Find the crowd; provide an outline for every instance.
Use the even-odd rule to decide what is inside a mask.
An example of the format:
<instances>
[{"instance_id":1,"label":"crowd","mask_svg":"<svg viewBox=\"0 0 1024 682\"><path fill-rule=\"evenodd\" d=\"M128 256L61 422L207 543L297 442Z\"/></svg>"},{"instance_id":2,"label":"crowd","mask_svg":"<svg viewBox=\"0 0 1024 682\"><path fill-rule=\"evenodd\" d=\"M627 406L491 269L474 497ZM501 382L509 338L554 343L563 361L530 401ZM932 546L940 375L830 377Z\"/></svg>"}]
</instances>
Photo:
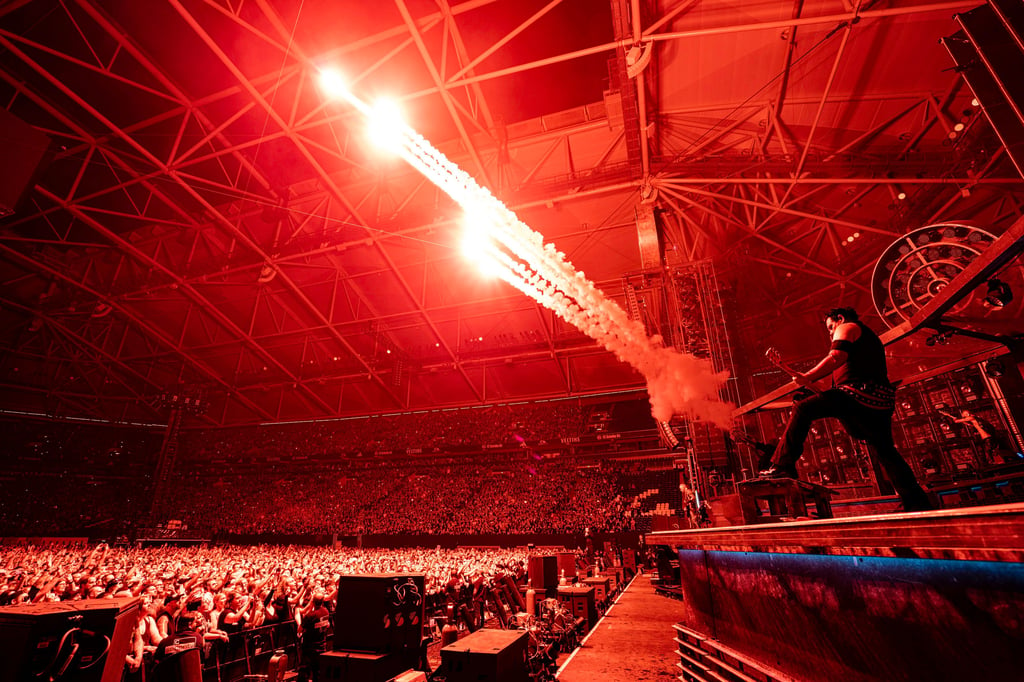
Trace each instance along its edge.
<instances>
[{"instance_id":1,"label":"crowd","mask_svg":"<svg viewBox=\"0 0 1024 682\"><path fill-rule=\"evenodd\" d=\"M191 530L210 535L223 532L299 534L303 533L382 534L580 533L587 527L606 531L622 530L622 509L613 474L595 466L583 468L564 461L532 461L526 453L510 463L507 455L475 458L462 465L439 466L430 461L414 464L403 462L355 471L310 469L283 474L265 469L242 469L214 476L182 472L172 485L183 494L174 495L160 512L162 518L179 520Z\"/></svg>"},{"instance_id":2,"label":"crowd","mask_svg":"<svg viewBox=\"0 0 1024 682\"><path fill-rule=\"evenodd\" d=\"M276 590L289 592L289 596L321 590L330 594L341 575L376 573L424 573L427 595L443 592L453 573L466 578L476 574L510 573L519 578L523 576L528 555L523 549L472 548L437 549L363 549L336 547L207 545L182 547L168 546L135 547L100 544L91 549L82 545L0 545L0 579L3 587L0 606L26 602L75 600L79 599L147 595L156 603L202 594L205 609L219 597L248 596L264 600Z\"/></svg>"},{"instance_id":3,"label":"crowd","mask_svg":"<svg viewBox=\"0 0 1024 682\"><path fill-rule=\"evenodd\" d=\"M212 537L218 534L260 535L356 534L579 534L586 526L602 532L634 528L635 505L625 504L615 465L572 453L561 442L578 440L596 414L609 419L616 411L631 417L642 405L616 410L607 405L583 406L576 400L437 411L330 421L220 429L183 429L178 439L174 465L167 478L156 481L157 464L164 435L159 428L5 421L6 442L0 456L0 479L6 493L0 497L0 536L33 537L62 536L99 537L129 536L172 520L186 527L192 536Z\"/></svg>"},{"instance_id":4,"label":"crowd","mask_svg":"<svg viewBox=\"0 0 1024 682\"><path fill-rule=\"evenodd\" d=\"M325 454L358 453L365 455L413 450L429 451L466 448L475 449L491 445L516 445L523 442L553 442L565 437L577 437L586 430L583 409L577 401L559 401L540 404L438 410L305 423L183 432L181 452L183 457L204 460L220 457L234 458L255 455L287 458L298 455L307 456Z\"/></svg>"},{"instance_id":5,"label":"crowd","mask_svg":"<svg viewBox=\"0 0 1024 682\"><path fill-rule=\"evenodd\" d=\"M374 573L423 573L428 611L442 607L450 594L473 590L473 585L505 574L522 583L529 555L523 549L356 549L286 546L112 547L104 543L93 548L52 544L44 546L0 545L0 606L50 601L68 601L140 596L143 607L139 614L129 666L138 669L187 618L189 628L198 632L208 648L228 639L229 634L266 625L294 621L301 634L303 616L322 603L330 612L333 608L340 576Z\"/></svg>"}]
</instances>

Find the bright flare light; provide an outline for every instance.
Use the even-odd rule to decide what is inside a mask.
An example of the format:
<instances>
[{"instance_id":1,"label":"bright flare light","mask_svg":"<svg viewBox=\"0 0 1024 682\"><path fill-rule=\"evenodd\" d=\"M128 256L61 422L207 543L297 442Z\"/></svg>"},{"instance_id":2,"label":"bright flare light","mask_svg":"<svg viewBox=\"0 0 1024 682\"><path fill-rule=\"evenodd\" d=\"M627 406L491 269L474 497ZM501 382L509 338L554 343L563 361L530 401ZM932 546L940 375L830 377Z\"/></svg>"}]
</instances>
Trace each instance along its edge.
<instances>
[{"instance_id":1,"label":"bright flare light","mask_svg":"<svg viewBox=\"0 0 1024 682\"><path fill-rule=\"evenodd\" d=\"M715 371L710 361L666 347L660 336L649 336L642 323L631 319L615 301L608 298L552 245L544 243L542 236L520 221L511 210L403 122L394 104L380 103L372 110L349 91L340 95L369 119L374 135L460 205L471 219L471 229L465 230L470 243L462 245L478 263L486 263L504 280L594 339L645 376L653 417L667 422L675 413L710 421L723 428L732 427L732 405L720 399L719 392L729 376L726 371Z\"/></svg>"},{"instance_id":2,"label":"bright flare light","mask_svg":"<svg viewBox=\"0 0 1024 682\"><path fill-rule=\"evenodd\" d=\"M400 108L395 101L388 99L381 99L373 106L368 124L368 133L371 140L375 145L393 153L398 153L401 149L405 132L407 128Z\"/></svg>"},{"instance_id":3,"label":"bright flare light","mask_svg":"<svg viewBox=\"0 0 1024 682\"><path fill-rule=\"evenodd\" d=\"M347 86L344 79L339 71L330 68L320 71L320 87L327 96L331 98L338 99L345 98L348 93Z\"/></svg>"},{"instance_id":4,"label":"bright flare light","mask_svg":"<svg viewBox=\"0 0 1024 682\"><path fill-rule=\"evenodd\" d=\"M496 259L494 254L497 248L492 239L485 219L475 218L467 213L462 220L462 234L461 251L466 259L476 264L481 273L489 277L500 277L507 280L507 275L503 272L504 268Z\"/></svg>"}]
</instances>

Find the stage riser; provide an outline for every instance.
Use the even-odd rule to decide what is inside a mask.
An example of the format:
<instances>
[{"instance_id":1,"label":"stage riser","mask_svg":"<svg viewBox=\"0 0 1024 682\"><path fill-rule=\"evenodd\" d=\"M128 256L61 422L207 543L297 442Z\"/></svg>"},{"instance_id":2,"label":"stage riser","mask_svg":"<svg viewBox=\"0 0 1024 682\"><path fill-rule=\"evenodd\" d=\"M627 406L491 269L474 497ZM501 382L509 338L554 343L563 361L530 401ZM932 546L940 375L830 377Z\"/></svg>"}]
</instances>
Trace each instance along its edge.
<instances>
[{"instance_id":1,"label":"stage riser","mask_svg":"<svg viewBox=\"0 0 1024 682\"><path fill-rule=\"evenodd\" d=\"M678 550L685 616L682 625L803 681L1020 679L1024 634L1024 568L1021 564L969 561L684 550Z\"/></svg>"}]
</instances>

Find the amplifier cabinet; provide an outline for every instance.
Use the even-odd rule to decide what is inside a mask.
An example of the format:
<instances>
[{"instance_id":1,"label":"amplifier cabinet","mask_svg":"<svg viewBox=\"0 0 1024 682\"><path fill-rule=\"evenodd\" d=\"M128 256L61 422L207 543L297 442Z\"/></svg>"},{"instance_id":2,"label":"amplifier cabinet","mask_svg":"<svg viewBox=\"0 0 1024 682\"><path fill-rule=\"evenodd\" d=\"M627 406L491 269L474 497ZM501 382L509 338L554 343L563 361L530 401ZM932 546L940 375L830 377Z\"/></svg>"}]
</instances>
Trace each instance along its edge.
<instances>
[{"instance_id":1,"label":"amplifier cabinet","mask_svg":"<svg viewBox=\"0 0 1024 682\"><path fill-rule=\"evenodd\" d=\"M594 576L596 577L585 578L582 582L586 585L594 588L595 594L595 600L599 603L603 603L607 598L609 594L609 578L606 576Z\"/></svg>"},{"instance_id":2,"label":"amplifier cabinet","mask_svg":"<svg viewBox=\"0 0 1024 682\"><path fill-rule=\"evenodd\" d=\"M404 661L417 660L422 635L425 604L424 597L424 574L395 573L385 574L344 575L340 577L336 610L334 616L334 649L381 654L399 653Z\"/></svg>"},{"instance_id":3,"label":"amplifier cabinet","mask_svg":"<svg viewBox=\"0 0 1024 682\"><path fill-rule=\"evenodd\" d=\"M586 625L586 631L592 630L598 619L595 597L595 590L591 587L566 587L558 588L558 598L561 603L570 610L574 618L584 618Z\"/></svg>"},{"instance_id":4,"label":"amplifier cabinet","mask_svg":"<svg viewBox=\"0 0 1024 682\"><path fill-rule=\"evenodd\" d=\"M60 602L43 602L34 604L0 608L0 680L7 682L41 682L56 677L62 669L61 682L120 682L130 648L132 631L136 624L140 601L138 597Z\"/></svg>"},{"instance_id":5,"label":"amplifier cabinet","mask_svg":"<svg viewBox=\"0 0 1024 682\"><path fill-rule=\"evenodd\" d=\"M547 555L543 556L535 556L529 557L528 564L528 576L532 587L536 590L551 590L558 586L558 570L557 557L554 555Z\"/></svg>"}]
</instances>

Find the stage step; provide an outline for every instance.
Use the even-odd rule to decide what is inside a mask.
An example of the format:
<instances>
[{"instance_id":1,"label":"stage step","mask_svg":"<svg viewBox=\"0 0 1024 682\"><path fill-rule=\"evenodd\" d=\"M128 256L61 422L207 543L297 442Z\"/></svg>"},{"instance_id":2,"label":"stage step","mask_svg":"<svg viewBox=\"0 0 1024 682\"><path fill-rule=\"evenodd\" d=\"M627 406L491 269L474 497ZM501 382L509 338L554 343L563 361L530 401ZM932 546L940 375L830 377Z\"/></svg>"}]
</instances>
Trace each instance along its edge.
<instances>
[{"instance_id":1,"label":"stage step","mask_svg":"<svg viewBox=\"0 0 1024 682\"><path fill-rule=\"evenodd\" d=\"M676 653L681 660L676 664L681 673L678 679L682 682L795 682L793 678L762 663L754 660L714 640L710 639L678 623L673 626L676 633L674 640L678 646Z\"/></svg>"}]
</instances>

